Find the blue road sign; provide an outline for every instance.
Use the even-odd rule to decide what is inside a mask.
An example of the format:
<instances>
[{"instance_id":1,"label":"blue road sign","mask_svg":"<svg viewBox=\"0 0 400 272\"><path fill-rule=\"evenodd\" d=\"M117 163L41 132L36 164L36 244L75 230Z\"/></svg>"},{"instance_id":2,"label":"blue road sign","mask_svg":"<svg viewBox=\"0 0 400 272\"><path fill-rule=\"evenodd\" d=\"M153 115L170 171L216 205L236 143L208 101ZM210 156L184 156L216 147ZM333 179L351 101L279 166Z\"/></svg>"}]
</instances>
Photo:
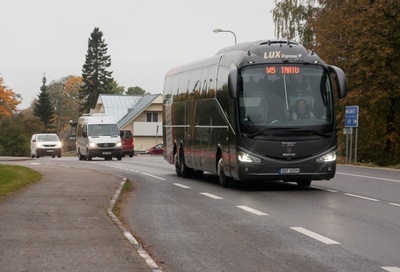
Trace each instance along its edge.
<instances>
[{"instance_id":1,"label":"blue road sign","mask_svg":"<svg viewBox=\"0 0 400 272\"><path fill-rule=\"evenodd\" d=\"M345 113L345 127L358 127L358 118L359 106L346 106Z\"/></svg>"}]
</instances>

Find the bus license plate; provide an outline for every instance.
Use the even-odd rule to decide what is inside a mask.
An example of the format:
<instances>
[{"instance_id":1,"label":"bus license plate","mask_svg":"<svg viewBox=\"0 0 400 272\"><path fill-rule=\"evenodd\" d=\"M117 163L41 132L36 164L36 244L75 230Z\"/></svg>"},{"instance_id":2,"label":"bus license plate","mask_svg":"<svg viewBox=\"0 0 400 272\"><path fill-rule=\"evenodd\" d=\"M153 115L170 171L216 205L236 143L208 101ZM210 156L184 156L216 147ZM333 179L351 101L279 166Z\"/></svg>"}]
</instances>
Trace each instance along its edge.
<instances>
[{"instance_id":1,"label":"bus license plate","mask_svg":"<svg viewBox=\"0 0 400 272\"><path fill-rule=\"evenodd\" d=\"M280 168L279 170L279 174L299 174L300 172L300 168Z\"/></svg>"},{"instance_id":2,"label":"bus license plate","mask_svg":"<svg viewBox=\"0 0 400 272\"><path fill-rule=\"evenodd\" d=\"M104 152L101 154L106 155L111 155L111 152Z\"/></svg>"}]
</instances>

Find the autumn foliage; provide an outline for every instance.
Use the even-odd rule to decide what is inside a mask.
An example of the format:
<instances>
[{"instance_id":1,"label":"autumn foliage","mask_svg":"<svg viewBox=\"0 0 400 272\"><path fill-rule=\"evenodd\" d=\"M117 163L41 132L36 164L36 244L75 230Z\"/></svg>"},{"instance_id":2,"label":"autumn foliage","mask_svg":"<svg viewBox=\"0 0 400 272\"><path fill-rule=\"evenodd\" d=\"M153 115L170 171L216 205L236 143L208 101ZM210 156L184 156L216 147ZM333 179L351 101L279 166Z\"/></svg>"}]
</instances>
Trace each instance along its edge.
<instances>
[{"instance_id":1,"label":"autumn foliage","mask_svg":"<svg viewBox=\"0 0 400 272\"><path fill-rule=\"evenodd\" d=\"M12 116L15 111L17 110L17 106L21 103L21 99L19 95L14 92L10 89L5 86L4 87L3 79L0 75L0 117L3 116Z\"/></svg>"},{"instance_id":2,"label":"autumn foliage","mask_svg":"<svg viewBox=\"0 0 400 272\"><path fill-rule=\"evenodd\" d=\"M349 89L348 96L343 100L337 102L337 115L339 142L343 153L344 147L344 137L342 133L345 106L359 105L359 131L358 154L359 161L372 162L382 165L400 164L400 15L400 0L356 0L352 1L336 0L282 0L277 2L273 13L276 26L276 32L282 38L296 39L306 45L309 49L313 49L328 63L342 68L346 74Z\"/></svg>"}]
</instances>

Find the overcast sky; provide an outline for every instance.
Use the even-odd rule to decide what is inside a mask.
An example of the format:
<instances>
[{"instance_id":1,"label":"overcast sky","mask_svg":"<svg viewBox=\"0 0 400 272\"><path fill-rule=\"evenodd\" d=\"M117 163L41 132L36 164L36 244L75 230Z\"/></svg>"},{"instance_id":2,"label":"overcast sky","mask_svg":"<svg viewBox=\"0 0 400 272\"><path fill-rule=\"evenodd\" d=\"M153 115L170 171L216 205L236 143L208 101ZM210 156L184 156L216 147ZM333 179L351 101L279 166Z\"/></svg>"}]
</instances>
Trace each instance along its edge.
<instances>
[{"instance_id":1,"label":"overcast sky","mask_svg":"<svg viewBox=\"0 0 400 272\"><path fill-rule=\"evenodd\" d=\"M238 42L252 41L275 38L271 11L274 6L274 0L141 0L116 0L112 1L98 0L0 0L0 72L6 86L22 96L23 100L18 109L26 109L39 94L42 78L45 73L48 84L69 75L80 76L88 47L88 39L95 27L99 27L108 46L108 53L111 57L112 64L110 69L116 82L125 88L138 86L151 93L162 93L164 74L171 68L214 55L218 50L234 43L234 36L230 33L213 34L212 29L219 28L233 31L236 35Z\"/></svg>"}]
</instances>

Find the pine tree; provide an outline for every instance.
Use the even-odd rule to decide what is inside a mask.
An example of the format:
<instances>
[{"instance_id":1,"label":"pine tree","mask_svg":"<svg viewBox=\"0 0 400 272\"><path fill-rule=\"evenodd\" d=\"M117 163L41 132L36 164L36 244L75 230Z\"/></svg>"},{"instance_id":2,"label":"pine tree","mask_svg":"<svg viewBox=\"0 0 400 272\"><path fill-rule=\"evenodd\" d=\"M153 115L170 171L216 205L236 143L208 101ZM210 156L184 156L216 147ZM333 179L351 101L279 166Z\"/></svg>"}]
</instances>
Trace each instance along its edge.
<instances>
[{"instance_id":1,"label":"pine tree","mask_svg":"<svg viewBox=\"0 0 400 272\"><path fill-rule=\"evenodd\" d=\"M111 59L110 55L107 55L107 45L102 37L103 37L103 33L97 28L95 28L91 35L88 42L88 49L85 62L82 71L83 85L79 93L79 97L81 100L81 104L80 113L89 112L91 108L95 107L99 94L108 93L108 85L113 82L112 72L107 70L111 65Z\"/></svg>"},{"instance_id":2,"label":"pine tree","mask_svg":"<svg viewBox=\"0 0 400 272\"><path fill-rule=\"evenodd\" d=\"M54 129L53 124L55 116L55 112L49 96L48 89L46 83L46 78L47 77L43 76L42 81L42 85L40 89L41 91L36 102L34 106L34 115L40 118L40 119L44 125L46 132L50 132Z\"/></svg>"}]
</instances>

